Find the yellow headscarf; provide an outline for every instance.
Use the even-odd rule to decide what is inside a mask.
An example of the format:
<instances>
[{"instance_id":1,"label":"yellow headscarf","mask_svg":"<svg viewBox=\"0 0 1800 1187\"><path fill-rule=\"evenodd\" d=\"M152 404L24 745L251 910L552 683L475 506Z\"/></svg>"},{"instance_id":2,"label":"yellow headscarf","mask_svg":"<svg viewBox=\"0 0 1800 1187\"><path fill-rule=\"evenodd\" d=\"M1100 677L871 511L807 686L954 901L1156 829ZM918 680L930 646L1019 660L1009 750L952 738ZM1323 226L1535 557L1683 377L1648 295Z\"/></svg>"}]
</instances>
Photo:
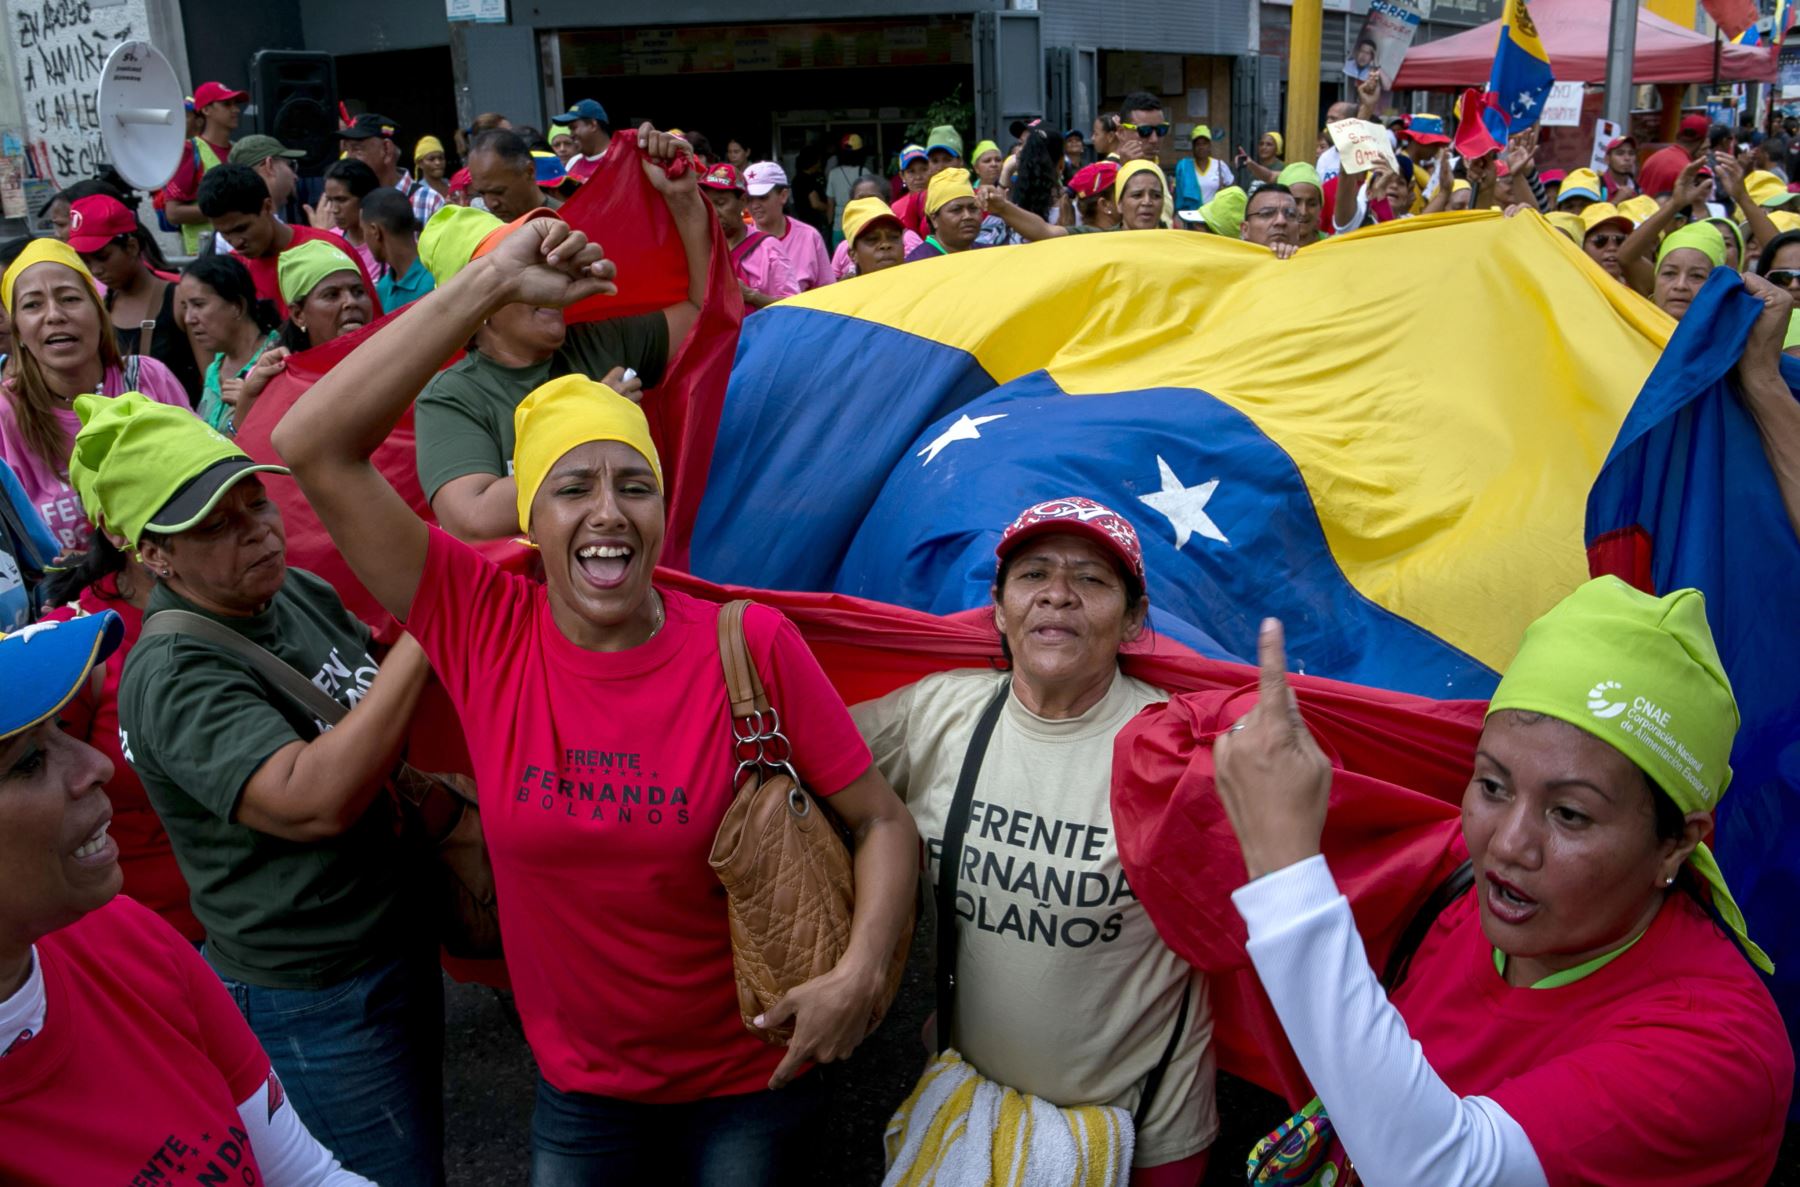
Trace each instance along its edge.
<instances>
[{"instance_id":1,"label":"yellow headscarf","mask_svg":"<svg viewBox=\"0 0 1800 1187\"><path fill-rule=\"evenodd\" d=\"M663 474L646 418L638 405L605 385L581 375L568 375L550 381L533 390L514 412L515 442L513 456L520 528L528 533L532 500L556 461L573 448L594 441L618 441L642 453L654 471L659 492L663 487Z\"/></svg>"},{"instance_id":2,"label":"yellow headscarf","mask_svg":"<svg viewBox=\"0 0 1800 1187\"><path fill-rule=\"evenodd\" d=\"M1147 171L1155 171L1160 181L1163 177L1157 163L1149 160L1140 159L1126 163L1117 173L1113 189L1113 199L1115 204L1121 201L1128 181L1137 174Z\"/></svg>"},{"instance_id":3,"label":"yellow headscarf","mask_svg":"<svg viewBox=\"0 0 1800 1187\"><path fill-rule=\"evenodd\" d=\"M428 135L419 139L413 151L413 159L415 163L422 157L434 153L442 154L446 151L441 141L436 136Z\"/></svg>"},{"instance_id":4,"label":"yellow headscarf","mask_svg":"<svg viewBox=\"0 0 1800 1187\"><path fill-rule=\"evenodd\" d=\"M277 266L278 287L284 304L296 306L326 277L339 272L359 272L357 261L347 254L347 249L341 249L323 240L308 240L280 253Z\"/></svg>"},{"instance_id":5,"label":"yellow headscarf","mask_svg":"<svg viewBox=\"0 0 1800 1187\"><path fill-rule=\"evenodd\" d=\"M1277 152L1278 158L1284 156L1285 151L1284 140L1284 136L1281 132L1275 131L1270 131L1264 134L1273 139L1277 146Z\"/></svg>"},{"instance_id":6,"label":"yellow headscarf","mask_svg":"<svg viewBox=\"0 0 1800 1187\"><path fill-rule=\"evenodd\" d=\"M9 315L13 309L14 287L18 278L27 269L36 264L46 262L58 263L75 271L88 285L91 291L98 297L98 290L92 275L78 254L63 241L52 238L39 238L31 241L0 277L0 303Z\"/></svg>"},{"instance_id":7,"label":"yellow headscarf","mask_svg":"<svg viewBox=\"0 0 1800 1187\"><path fill-rule=\"evenodd\" d=\"M924 209L926 216L935 215L936 211L949 202L964 197L974 197L974 191L968 170L951 167L942 170L931 178L927 188Z\"/></svg>"}]
</instances>

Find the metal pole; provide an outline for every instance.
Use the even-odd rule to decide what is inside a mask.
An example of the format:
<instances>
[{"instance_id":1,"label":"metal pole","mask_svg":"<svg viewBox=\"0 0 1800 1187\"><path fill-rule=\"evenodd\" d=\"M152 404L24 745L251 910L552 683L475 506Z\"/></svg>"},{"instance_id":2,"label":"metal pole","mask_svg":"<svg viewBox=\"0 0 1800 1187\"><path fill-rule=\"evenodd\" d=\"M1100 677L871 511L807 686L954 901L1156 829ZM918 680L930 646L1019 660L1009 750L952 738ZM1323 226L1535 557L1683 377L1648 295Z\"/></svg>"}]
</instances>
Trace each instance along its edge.
<instances>
[{"instance_id":1,"label":"metal pole","mask_svg":"<svg viewBox=\"0 0 1800 1187\"><path fill-rule=\"evenodd\" d=\"M1291 17L1287 104L1286 138L1290 160L1310 160L1320 126L1318 110L1322 29L1322 0L1294 0Z\"/></svg>"},{"instance_id":2,"label":"metal pole","mask_svg":"<svg viewBox=\"0 0 1800 1187\"><path fill-rule=\"evenodd\" d=\"M1611 14L1605 83L1606 89L1604 108L1606 119L1629 130L1631 111L1632 75L1638 7L1638 0L1611 0Z\"/></svg>"}]
</instances>

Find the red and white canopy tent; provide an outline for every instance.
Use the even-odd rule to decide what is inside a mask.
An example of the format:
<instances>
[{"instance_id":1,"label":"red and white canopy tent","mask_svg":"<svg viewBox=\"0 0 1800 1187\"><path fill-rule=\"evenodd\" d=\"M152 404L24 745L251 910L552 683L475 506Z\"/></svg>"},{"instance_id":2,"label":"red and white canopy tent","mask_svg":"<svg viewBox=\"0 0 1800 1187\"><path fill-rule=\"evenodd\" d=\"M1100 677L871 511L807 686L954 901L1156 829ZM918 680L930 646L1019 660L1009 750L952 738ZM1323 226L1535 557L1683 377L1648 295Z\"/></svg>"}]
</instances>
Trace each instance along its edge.
<instances>
[{"instance_id":1,"label":"red and white canopy tent","mask_svg":"<svg viewBox=\"0 0 1800 1187\"><path fill-rule=\"evenodd\" d=\"M1610 13L1610 0L1533 0L1529 9L1558 81L1605 82ZM1393 86L1401 90L1454 90L1485 85L1493 61L1500 27L1499 20L1409 50ZM1711 82L1715 73L1715 39L1639 8L1632 80L1640 85ZM1775 81L1777 60L1769 47L1726 43L1718 48L1717 78L1727 81Z\"/></svg>"}]
</instances>

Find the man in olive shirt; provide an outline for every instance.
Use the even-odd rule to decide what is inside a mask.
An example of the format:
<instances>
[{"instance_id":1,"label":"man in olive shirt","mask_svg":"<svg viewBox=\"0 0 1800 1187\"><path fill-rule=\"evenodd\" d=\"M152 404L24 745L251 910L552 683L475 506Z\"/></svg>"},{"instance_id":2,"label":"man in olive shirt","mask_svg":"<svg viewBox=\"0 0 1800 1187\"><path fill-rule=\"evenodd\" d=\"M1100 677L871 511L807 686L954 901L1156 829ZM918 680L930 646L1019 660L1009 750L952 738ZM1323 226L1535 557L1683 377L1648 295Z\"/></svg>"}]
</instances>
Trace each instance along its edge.
<instances>
[{"instance_id":1,"label":"man in olive shirt","mask_svg":"<svg viewBox=\"0 0 1800 1187\"><path fill-rule=\"evenodd\" d=\"M560 311L519 304L505 306L483 324L466 356L431 379L415 405L416 457L420 483L442 528L470 541L505 538L518 534L516 487L512 477L513 411L536 386L564 374L582 374L607 383L635 399L639 387L654 387L696 320L705 295L712 240L712 210L696 189L697 167L671 181L655 153L688 153L686 144L642 125L637 143L654 147L642 164L647 177L667 202L685 252L689 282L688 299L656 313L566 326ZM461 208L447 208L433 217L419 241L419 254L440 287L475 255L484 254L507 229L489 214Z\"/></svg>"}]
</instances>

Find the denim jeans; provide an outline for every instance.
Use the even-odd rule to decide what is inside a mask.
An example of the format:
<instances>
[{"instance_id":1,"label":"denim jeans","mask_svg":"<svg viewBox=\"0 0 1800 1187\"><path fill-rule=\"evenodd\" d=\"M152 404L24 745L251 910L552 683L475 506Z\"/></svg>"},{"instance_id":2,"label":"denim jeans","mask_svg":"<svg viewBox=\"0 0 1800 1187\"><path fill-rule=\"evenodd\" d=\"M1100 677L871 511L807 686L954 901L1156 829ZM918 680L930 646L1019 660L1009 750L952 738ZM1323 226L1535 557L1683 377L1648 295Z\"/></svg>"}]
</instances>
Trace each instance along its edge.
<instances>
[{"instance_id":1,"label":"denim jeans","mask_svg":"<svg viewBox=\"0 0 1800 1187\"><path fill-rule=\"evenodd\" d=\"M311 1133L349 1169L385 1187L438 1187L444 1182L442 1062L444 1006L441 973L434 953L405 956L321 990L274 989L223 979L240 1010L265 1049L291 1103Z\"/></svg>"},{"instance_id":2,"label":"denim jeans","mask_svg":"<svg viewBox=\"0 0 1800 1187\"><path fill-rule=\"evenodd\" d=\"M675 1104L649 1104L576 1093L562 1093L539 1077L532 1127L531 1187L607 1187L655 1183L663 1187L773 1187L805 1181L808 1143L819 1136L810 1125L820 1114L824 1099L822 1077L809 1072L779 1091L764 1091Z\"/></svg>"}]
</instances>

